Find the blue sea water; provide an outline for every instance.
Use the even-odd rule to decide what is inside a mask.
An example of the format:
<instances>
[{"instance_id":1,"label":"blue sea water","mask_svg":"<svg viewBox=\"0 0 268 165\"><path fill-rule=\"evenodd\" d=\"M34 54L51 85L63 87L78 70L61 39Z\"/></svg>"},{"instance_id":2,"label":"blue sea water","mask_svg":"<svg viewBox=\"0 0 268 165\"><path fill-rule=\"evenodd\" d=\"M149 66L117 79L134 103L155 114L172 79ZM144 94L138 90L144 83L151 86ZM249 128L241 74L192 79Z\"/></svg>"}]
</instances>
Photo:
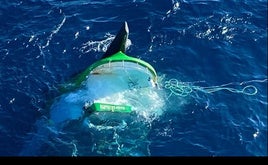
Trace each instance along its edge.
<instances>
[{"instance_id":1,"label":"blue sea water","mask_svg":"<svg viewBox=\"0 0 268 165\"><path fill-rule=\"evenodd\" d=\"M118 151L124 147L125 141L121 145L120 137L127 141L130 149L139 144L146 145L146 151L132 150L131 154L126 151L121 155L177 156L267 156L267 0L248 1L194 0L107 0L103 1L89 0L70 0L66 1L48 0L1 0L0 5L0 118L0 156L21 156L23 151L28 151L28 155L41 156L109 156L119 155ZM163 113L149 122L145 130L137 129L137 131L146 131L146 138L136 141L136 136L132 134L126 135L132 124L122 129L116 126L110 129L84 128L79 127L71 121L65 128L59 131L50 128L47 120L51 103L61 94L57 86L68 81L102 56L110 42L124 21L128 22L130 33L129 38L131 42L126 54L148 61L158 72L160 89L164 96L163 100L156 100L155 104L164 101ZM190 93L182 93L168 88L168 81L177 87L184 87Z\"/></svg>"}]
</instances>

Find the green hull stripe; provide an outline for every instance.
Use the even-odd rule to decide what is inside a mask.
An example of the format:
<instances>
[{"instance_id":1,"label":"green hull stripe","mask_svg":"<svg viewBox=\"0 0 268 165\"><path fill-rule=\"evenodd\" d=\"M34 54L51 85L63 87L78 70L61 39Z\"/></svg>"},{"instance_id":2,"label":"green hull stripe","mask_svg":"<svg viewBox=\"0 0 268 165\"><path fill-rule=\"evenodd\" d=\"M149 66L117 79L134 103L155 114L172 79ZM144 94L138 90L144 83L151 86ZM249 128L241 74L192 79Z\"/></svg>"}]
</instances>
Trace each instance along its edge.
<instances>
[{"instance_id":1,"label":"green hull stripe","mask_svg":"<svg viewBox=\"0 0 268 165\"><path fill-rule=\"evenodd\" d=\"M109 57L103 59L94 63L88 67L85 71L80 74L75 78L74 85L75 88L80 86L81 84L86 78L90 73L92 71L97 67L104 64L114 62L123 61L136 63L146 68L152 73L153 77L153 81L156 82L157 76L155 69L148 63L140 59L128 56L122 52L120 50L119 52Z\"/></svg>"},{"instance_id":2,"label":"green hull stripe","mask_svg":"<svg viewBox=\"0 0 268 165\"><path fill-rule=\"evenodd\" d=\"M127 105L119 105L104 103L93 103L93 105L91 107L93 111L100 112L115 112L130 113L131 111L131 106Z\"/></svg>"}]
</instances>

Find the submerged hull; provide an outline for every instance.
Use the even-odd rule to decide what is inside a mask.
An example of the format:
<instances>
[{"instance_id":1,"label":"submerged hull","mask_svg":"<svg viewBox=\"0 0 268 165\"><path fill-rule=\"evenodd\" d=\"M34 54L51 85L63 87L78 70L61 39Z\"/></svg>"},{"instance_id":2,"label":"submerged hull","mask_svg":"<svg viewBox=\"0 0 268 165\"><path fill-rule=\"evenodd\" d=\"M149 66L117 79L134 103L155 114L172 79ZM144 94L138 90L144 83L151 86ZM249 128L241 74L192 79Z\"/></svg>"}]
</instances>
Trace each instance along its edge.
<instances>
[{"instance_id":1,"label":"submerged hull","mask_svg":"<svg viewBox=\"0 0 268 165\"><path fill-rule=\"evenodd\" d=\"M156 74L153 68L147 63L138 59L130 57L121 52L119 52L109 58L104 59L93 64L83 73L77 76L77 80L73 82L72 86L80 86L73 92L66 94L52 105L50 118L54 123L58 123L69 120L81 118L84 114L84 108L87 103L93 104L93 111L102 111L131 112L136 109L137 109L132 97L127 96L135 93L138 95L148 90L153 90L157 87L156 78ZM119 107L119 106L123 107L123 106L127 107L127 110ZM108 107L109 104L111 108Z\"/></svg>"},{"instance_id":2,"label":"submerged hull","mask_svg":"<svg viewBox=\"0 0 268 165\"><path fill-rule=\"evenodd\" d=\"M111 45L111 48L106 52L105 57L89 66L86 70L74 78L73 82L67 83L64 87L64 94L55 99L51 107L48 119L41 119L38 125L37 131L43 135L36 134L25 146L20 155L39 155L40 149L50 138L58 139L58 135L65 131L75 127L75 132L85 131L90 140L76 150L81 150L86 146L91 147L89 152L87 147L83 153L89 153L89 155L108 155L112 156L116 155L129 156L151 155L148 148L150 142L147 138L151 125L151 122L159 117L162 113L164 104L161 92L157 86L157 75L153 67L148 63L142 60L128 56L124 53L128 32L127 26L126 22L124 26L120 31L115 40ZM116 42L123 45L117 46ZM79 142L79 139L74 140ZM73 144L73 139L72 142L67 142Z\"/></svg>"}]
</instances>

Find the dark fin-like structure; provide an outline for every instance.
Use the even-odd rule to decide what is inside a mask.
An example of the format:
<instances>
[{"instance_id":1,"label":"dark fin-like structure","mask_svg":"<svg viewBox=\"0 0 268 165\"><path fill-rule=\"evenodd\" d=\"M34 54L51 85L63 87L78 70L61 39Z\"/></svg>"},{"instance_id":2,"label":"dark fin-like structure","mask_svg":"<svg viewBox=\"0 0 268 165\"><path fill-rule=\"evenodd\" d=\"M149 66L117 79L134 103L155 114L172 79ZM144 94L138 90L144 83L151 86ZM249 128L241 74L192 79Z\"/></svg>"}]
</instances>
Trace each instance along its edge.
<instances>
[{"instance_id":1,"label":"dark fin-like structure","mask_svg":"<svg viewBox=\"0 0 268 165\"><path fill-rule=\"evenodd\" d=\"M126 43L128 38L129 32L128 26L126 21L125 23L124 21L124 23L114 39L105 53L102 57L102 59L110 56L120 51L122 51L124 54L126 50Z\"/></svg>"}]
</instances>

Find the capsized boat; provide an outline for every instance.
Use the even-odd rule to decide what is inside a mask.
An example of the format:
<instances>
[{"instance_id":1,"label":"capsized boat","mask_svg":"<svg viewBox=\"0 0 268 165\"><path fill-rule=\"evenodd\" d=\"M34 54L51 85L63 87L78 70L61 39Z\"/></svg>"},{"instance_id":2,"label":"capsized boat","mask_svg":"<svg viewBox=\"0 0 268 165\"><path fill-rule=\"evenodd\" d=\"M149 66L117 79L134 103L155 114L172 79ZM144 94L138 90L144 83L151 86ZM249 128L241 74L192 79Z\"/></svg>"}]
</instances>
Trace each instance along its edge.
<instances>
[{"instance_id":1,"label":"capsized boat","mask_svg":"<svg viewBox=\"0 0 268 165\"><path fill-rule=\"evenodd\" d=\"M82 86L86 87L88 96L84 98L84 102L83 106L84 112L101 112L105 111L116 112L121 112L128 113L132 112L132 106L124 99L120 99L118 95L127 91L139 89L139 90L149 88L157 88L157 74L154 68L147 62L137 58L130 56L126 54L128 35L129 35L129 31L127 22L124 22L118 33L101 59L92 64L81 73L75 77L73 81L65 85L65 89L70 90L78 89ZM84 95L86 94L81 94L81 99Z\"/></svg>"},{"instance_id":2,"label":"capsized boat","mask_svg":"<svg viewBox=\"0 0 268 165\"><path fill-rule=\"evenodd\" d=\"M82 72L73 78L73 80L65 84L62 88L63 93L54 100L49 110L49 116L42 118L36 122L36 132L25 145L19 155L29 156L34 155L42 155L42 148L53 147L58 143L50 145L51 139L57 139L62 141L62 138L72 139L77 139L82 145L77 146L72 142L75 148L74 151L78 148L80 153L92 155L116 155L131 156L150 155L149 146L150 142L147 138L151 125L151 122L161 115L164 101L159 93L157 82L157 74L154 68L148 63L140 59L127 55L126 52L129 30L126 22L125 22L101 59L92 64ZM51 153L52 155L56 154L65 155L71 154L60 149L60 153ZM86 142L82 143L81 134L85 135L83 131L87 132L86 137ZM70 143L63 142L68 146Z\"/></svg>"}]
</instances>

